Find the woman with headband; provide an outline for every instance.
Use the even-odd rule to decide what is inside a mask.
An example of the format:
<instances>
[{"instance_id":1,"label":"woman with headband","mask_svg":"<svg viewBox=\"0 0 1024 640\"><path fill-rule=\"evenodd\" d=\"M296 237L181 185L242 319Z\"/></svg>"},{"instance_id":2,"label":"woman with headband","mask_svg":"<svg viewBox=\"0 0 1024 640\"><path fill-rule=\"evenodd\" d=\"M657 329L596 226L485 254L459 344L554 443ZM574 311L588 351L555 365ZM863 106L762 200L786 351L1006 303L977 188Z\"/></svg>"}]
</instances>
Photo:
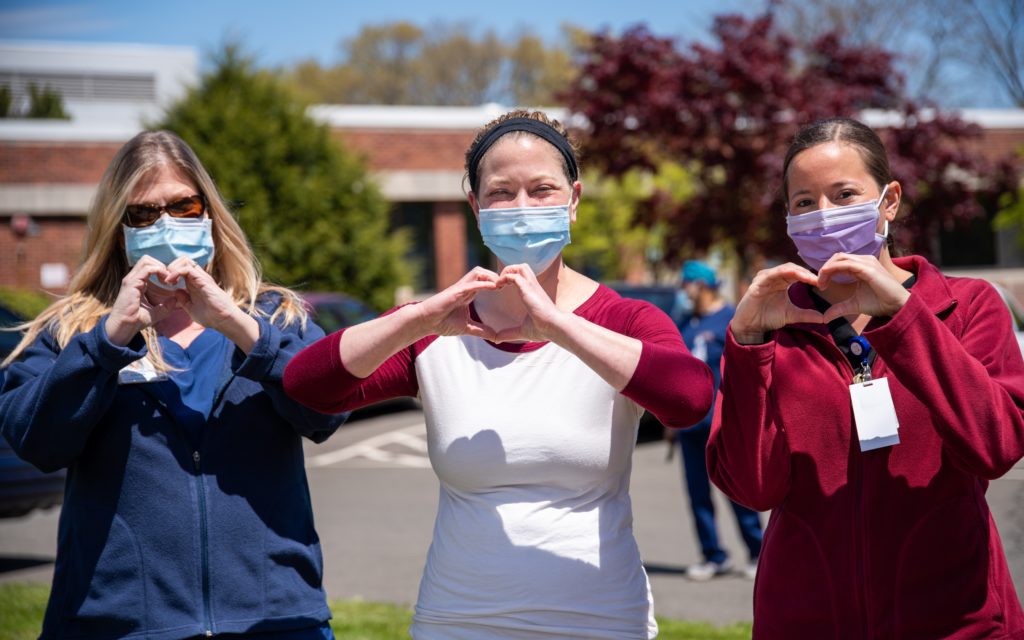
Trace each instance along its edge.
<instances>
[{"instance_id":1,"label":"woman with headband","mask_svg":"<svg viewBox=\"0 0 1024 640\"><path fill-rule=\"evenodd\" d=\"M639 419L646 408L668 426L687 427L701 419L710 407L713 386L708 368L687 351L673 322L651 304L622 298L604 286L566 267L561 258L581 194L576 154L561 125L539 112L513 111L482 128L466 154L470 202L484 241L498 259L498 273L478 266L451 287L420 303L403 306L377 319L328 336L300 353L285 370L286 393L323 413L344 411L387 398L413 395L421 400L427 425L429 456L440 481L439 506L411 632L416 639L565 638L654 638L657 633L649 586L632 532L629 475Z\"/></svg>"}]
</instances>

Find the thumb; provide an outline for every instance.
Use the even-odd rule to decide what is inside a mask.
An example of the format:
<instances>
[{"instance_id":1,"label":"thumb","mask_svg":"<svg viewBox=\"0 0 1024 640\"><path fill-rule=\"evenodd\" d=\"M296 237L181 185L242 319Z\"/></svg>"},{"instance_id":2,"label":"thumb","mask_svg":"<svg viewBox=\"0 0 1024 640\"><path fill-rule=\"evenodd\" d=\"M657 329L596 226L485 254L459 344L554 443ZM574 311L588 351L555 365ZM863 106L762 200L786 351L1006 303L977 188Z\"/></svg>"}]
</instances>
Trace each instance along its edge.
<instances>
[{"instance_id":1,"label":"thumb","mask_svg":"<svg viewBox=\"0 0 1024 640\"><path fill-rule=\"evenodd\" d=\"M853 298L849 298L831 306L824 314L824 321L827 323L840 317L860 313Z\"/></svg>"},{"instance_id":2,"label":"thumb","mask_svg":"<svg viewBox=\"0 0 1024 640\"><path fill-rule=\"evenodd\" d=\"M823 324L827 321L821 312L811 309L802 308L794 306L789 313L789 321L792 323L800 323Z\"/></svg>"},{"instance_id":3,"label":"thumb","mask_svg":"<svg viewBox=\"0 0 1024 640\"><path fill-rule=\"evenodd\" d=\"M521 327L510 327L497 332L492 342L499 343L516 340L520 337L521 331Z\"/></svg>"}]
</instances>

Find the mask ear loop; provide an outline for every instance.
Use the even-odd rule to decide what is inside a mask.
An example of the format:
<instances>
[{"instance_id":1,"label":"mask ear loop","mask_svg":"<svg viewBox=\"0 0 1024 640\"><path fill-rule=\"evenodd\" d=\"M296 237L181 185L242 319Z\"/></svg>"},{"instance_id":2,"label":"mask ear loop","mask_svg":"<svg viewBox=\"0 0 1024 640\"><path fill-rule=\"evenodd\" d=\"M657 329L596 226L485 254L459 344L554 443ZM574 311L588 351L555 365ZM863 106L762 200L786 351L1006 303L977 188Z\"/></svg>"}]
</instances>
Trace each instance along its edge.
<instances>
[{"instance_id":1,"label":"mask ear loop","mask_svg":"<svg viewBox=\"0 0 1024 640\"><path fill-rule=\"evenodd\" d=\"M888 189L888 184L886 184L881 194L876 206L879 212L879 216L883 216L882 209L882 202L883 202ZM884 221L883 231L881 235L886 238L888 238L889 228L889 222L887 218L885 218Z\"/></svg>"}]
</instances>

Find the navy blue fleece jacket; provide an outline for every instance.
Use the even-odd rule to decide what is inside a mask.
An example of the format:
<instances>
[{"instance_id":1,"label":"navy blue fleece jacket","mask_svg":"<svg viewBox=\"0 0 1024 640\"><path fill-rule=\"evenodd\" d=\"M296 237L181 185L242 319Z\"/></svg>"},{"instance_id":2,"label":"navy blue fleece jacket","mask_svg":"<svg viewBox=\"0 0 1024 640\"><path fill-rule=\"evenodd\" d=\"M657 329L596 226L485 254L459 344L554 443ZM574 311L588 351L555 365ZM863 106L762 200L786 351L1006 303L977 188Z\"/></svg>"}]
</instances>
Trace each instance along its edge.
<instances>
[{"instance_id":1,"label":"navy blue fleece jacket","mask_svg":"<svg viewBox=\"0 0 1024 640\"><path fill-rule=\"evenodd\" d=\"M19 455L44 470L68 467L64 505L60 517L54 583L43 626L42 638L104 638L129 637L164 640L201 635L295 629L317 626L330 617L322 585L322 556L313 521L300 435L322 442L343 422L344 416L325 416L303 408L284 394L280 383L287 361L302 348L324 335L317 325L281 327L259 316L260 338L248 356L234 348L224 362L214 406L196 447L147 384L119 384L118 371L147 352L139 335L127 348L112 344L104 333L104 317L93 330L76 336L61 350L46 332L8 369L0 399L0 430ZM260 300L264 311L272 311L277 298Z\"/></svg>"}]
</instances>

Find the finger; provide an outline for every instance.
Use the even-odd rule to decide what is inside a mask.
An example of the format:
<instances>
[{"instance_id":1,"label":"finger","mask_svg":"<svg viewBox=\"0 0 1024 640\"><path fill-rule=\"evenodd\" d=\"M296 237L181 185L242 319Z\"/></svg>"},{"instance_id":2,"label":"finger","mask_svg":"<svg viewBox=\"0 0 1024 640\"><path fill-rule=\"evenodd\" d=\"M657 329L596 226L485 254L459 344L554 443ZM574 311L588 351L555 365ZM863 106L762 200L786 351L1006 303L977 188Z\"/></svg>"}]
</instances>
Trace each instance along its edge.
<instances>
[{"instance_id":1,"label":"finger","mask_svg":"<svg viewBox=\"0 0 1024 640\"><path fill-rule=\"evenodd\" d=\"M871 261L878 262L873 257L844 254L835 254L819 271L819 288L825 290L836 274L847 274L859 280L866 280L872 270Z\"/></svg>"},{"instance_id":2,"label":"finger","mask_svg":"<svg viewBox=\"0 0 1024 640\"><path fill-rule=\"evenodd\" d=\"M189 280L199 277L199 273L206 273L194 261L189 258L178 258L169 264L167 268L168 273L173 277L185 276Z\"/></svg>"},{"instance_id":3,"label":"finger","mask_svg":"<svg viewBox=\"0 0 1024 640\"><path fill-rule=\"evenodd\" d=\"M190 294L186 291L180 289L174 290L173 298L178 306L187 310L192 306L192 302Z\"/></svg>"},{"instance_id":4,"label":"finger","mask_svg":"<svg viewBox=\"0 0 1024 640\"><path fill-rule=\"evenodd\" d=\"M488 281L493 282L498 279L498 274L482 267L476 267L460 279L460 283L467 283L477 281Z\"/></svg>"},{"instance_id":5,"label":"finger","mask_svg":"<svg viewBox=\"0 0 1024 640\"><path fill-rule=\"evenodd\" d=\"M853 315L859 315L860 311L856 303L853 298L849 298L833 305L823 314L824 322L828 323L838 318Z\"/></svg>"},{"instance_id":6,"label":"finger","mask_svg":"<svg viewBox=\"0 0 1024 640\"><path fill-rule=\"evenodd\" d=\"M452 292L452 298L444 307L449 308L456 306L464 306L468 304L482 291L497 289L496 283L491 281L481 280L462 284L456 291Z\"/></svg>"},{"instance_id":7,"label":"finger","mask_svg":"<svg viewBox=\"0 0 1024 640\"><path fill-rule=\"evenodd\" d=\"M479 322L470 319L466 321L465 330L465 334L493 341L493 339L497 336L493 329Z\"/></svg>"},{"instance_id":8,"label":"finger","mask_svg":"<svg viewBox=\"0 0 1024 640\"><path fill-rule=\"evenodd\" d=\"M516 341L522 339L522 326L518 327L514 327L503 329L497 333L495 337L492 341L496 343L500 343L510 341Z\"/></svg>"},{"instance_id":9,"label":"finger","mask_svg":"<svg viewBox=\"0 0 1024 640\"><path fill-rule=\"evenodd\" d=\"M536 276L531 267L528 264L523 263L519 264L511 265L505 267L502 271L500 275L511 274L518 274L529 280L535 280Z\"/></svg>"},{"instance_id":10,"label":"finger","mask_svg":"<svg viewBox=\"0 0 1024 640\"><path fill-rule=\"evenodd\" d=\"M803 282L812 286L817 284L819 276L814 273L805 267L792 263L786 263L763 272L767 280L776 283L784 283L786 287L795 282Z\"/></svg>"},{"instance_id":11,"label":"finger","mask_svg":"<svg viewBox=\"0 0 1024 640\"><path fill-rule=\"evenodd\" d=\"M524 284L523 276L519 272L505 268L500 275L498 282L498 286L513 285L522 288L522 284Z\"/></svg>"},{"instance_id":12,"label":"finger","mask_svg":"<svg viewBox=\"0 0 1024 640\"><path fill-rule=\"evenodd\" d=\"M816 310L797 307L794 305L788 315L789 323L803 323L822 324L827 322L826 316Z\"/></svg>"},{"instance_id":13,"label":"finger","mask_svg":"<svg viewBox=\"0 0 1024 640\"><path fill-rule=\"evenodd\" d=\"M125 277L125 281L131 280L134 286L144 282L152 275L156 275L160 276L166 272L166 268L164 264L148 256L143 256L129 271Z\"/></svg>"}]
</instances>

